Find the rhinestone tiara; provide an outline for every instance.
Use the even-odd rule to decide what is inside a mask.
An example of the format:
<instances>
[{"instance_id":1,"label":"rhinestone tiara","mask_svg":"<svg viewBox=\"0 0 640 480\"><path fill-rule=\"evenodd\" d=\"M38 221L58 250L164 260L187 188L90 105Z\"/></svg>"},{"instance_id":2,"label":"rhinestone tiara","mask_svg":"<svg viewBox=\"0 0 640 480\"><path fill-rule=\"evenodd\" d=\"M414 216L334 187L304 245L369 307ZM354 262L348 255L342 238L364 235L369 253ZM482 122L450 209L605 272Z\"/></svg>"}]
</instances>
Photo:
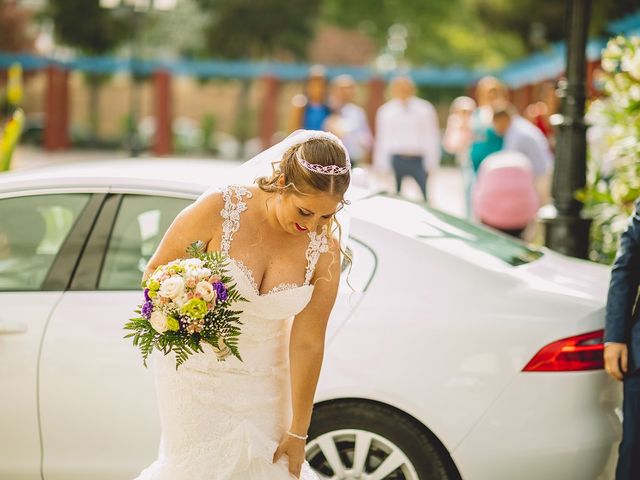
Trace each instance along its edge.
<instances>
[{"instance_id":1,"label":"rhinestone tiara","mask_svg":"<svg viewBox=\"0 0 640 480\"><path fill-rule=\"evenodd\" d=\"M351 165L350 160L348 154L346 157L346 165L343 167L336 165L323 165L307 162L302 156L301 152L301 148L298 148L295 155L297 161L305 168L311 171L322 174L329 175L343 175L351 171Z\"/></svg>"}]
</instances>

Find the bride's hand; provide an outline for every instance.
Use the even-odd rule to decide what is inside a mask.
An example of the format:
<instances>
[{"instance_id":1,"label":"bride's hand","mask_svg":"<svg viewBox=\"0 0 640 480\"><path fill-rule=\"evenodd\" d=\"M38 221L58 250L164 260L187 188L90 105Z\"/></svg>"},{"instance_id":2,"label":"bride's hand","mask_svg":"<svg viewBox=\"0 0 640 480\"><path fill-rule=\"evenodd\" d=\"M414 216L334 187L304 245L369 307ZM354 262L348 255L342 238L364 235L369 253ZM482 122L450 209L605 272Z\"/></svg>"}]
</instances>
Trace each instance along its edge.
<instances>
[{"instance_id":1,"label":"bride's hand","mask_svg":"<svg viewBox=\"0 0 640 480\"><path fill-rule=\"evenodd\" d=\"M300 476L302 465L305 459L305 440L301 440L285 434L281 440L272 459L275 464L282 455L288 455L289 472L297 478L301 477Z\"/></svg>"}]
</instances>

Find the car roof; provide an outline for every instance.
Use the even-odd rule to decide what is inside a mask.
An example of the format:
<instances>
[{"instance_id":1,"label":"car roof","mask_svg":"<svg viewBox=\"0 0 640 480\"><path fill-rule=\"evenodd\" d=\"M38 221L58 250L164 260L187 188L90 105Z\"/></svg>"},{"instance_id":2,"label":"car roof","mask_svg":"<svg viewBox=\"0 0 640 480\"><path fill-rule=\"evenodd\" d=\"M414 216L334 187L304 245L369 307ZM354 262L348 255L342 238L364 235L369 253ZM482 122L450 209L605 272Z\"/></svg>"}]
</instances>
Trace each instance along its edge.
<instances>
[{"instance_id":1,"label":"car roof","mask_svg":"<svg viewBox=\"0 0 640 480\"><path fill-rule=\"evenodd\" d=\"M225 185L225 177L242 162L224 160L208 159L146 158L110 160L70 163L40 167L10 172L0 175L0 194L28 190L71 189L121 190L162 191L181 193L188 195L197 195L212 187ZM354 186L349 197L355 200L370 195L374 192Z\"/></svg>"},{"instance_id":2,"label":"car roof","mask_svg":"<svg viewBox=\"0 0 640 480\"><path fill-rule=\"evenodd\" d=\"M133 188L146 186L161 190L172 190L200 193L215 182L212 180L239 163L230 161L186 159L155 158L153 159L128 159L69 163L61 165L54 165L10 172L0 176L0 192L30 189L63 187L110 188Z\"/></svg>"}]
</instances>

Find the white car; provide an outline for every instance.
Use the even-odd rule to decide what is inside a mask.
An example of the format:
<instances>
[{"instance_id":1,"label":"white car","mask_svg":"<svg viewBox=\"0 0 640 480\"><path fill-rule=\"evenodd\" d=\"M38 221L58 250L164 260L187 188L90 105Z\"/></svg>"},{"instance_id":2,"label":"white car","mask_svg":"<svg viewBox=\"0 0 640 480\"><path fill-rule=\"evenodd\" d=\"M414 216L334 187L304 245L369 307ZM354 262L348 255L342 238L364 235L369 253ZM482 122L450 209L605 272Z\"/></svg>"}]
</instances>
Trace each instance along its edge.
<instances>
[{"instance_id":1,"label":"white car","mask_svg":"<svg viewBox=\"0 0 640 480\"><path fill-rule=\"evenodd\" d=\"M621 390L602 370L602 330L608 271L604 267L527 246L502 235L432 209L384 194L369 194L353 202L349 243L354 268L344 268L341 291L331 318L307 452L309 462L324 478L382 480L586 480L598 478L611 463L621 431L619 412ZM0 479L111 480L132 478L157 456L159 421L151 373L143 367L139 351L123 338L123 325L141 299L139 283L145 264L176 214L214 182L223 179L226 167L213 161L137 160L76 164L5 174L0 178Z\"/></svg>"}]
</instances>

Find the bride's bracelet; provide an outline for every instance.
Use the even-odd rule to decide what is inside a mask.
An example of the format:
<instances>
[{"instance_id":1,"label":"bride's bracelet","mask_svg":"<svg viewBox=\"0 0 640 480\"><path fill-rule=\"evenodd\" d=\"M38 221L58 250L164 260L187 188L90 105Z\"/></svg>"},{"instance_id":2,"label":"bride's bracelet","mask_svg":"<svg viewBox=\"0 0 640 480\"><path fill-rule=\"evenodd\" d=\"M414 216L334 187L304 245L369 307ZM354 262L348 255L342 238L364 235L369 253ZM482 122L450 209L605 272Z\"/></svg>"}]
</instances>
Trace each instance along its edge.
<instances>
[{"instance_id":1,"label":"bride's bracelet","mask_svg":"<svg viewBox=\"0 0 640 480\"><path fill-rule=\"evenodd\" d=\"M291 432L292 431L288 431L286 432L288 435L300 440L307 440L308 438L308 434L303 436L298 435Z\"/></svg>"}]
</instances>

